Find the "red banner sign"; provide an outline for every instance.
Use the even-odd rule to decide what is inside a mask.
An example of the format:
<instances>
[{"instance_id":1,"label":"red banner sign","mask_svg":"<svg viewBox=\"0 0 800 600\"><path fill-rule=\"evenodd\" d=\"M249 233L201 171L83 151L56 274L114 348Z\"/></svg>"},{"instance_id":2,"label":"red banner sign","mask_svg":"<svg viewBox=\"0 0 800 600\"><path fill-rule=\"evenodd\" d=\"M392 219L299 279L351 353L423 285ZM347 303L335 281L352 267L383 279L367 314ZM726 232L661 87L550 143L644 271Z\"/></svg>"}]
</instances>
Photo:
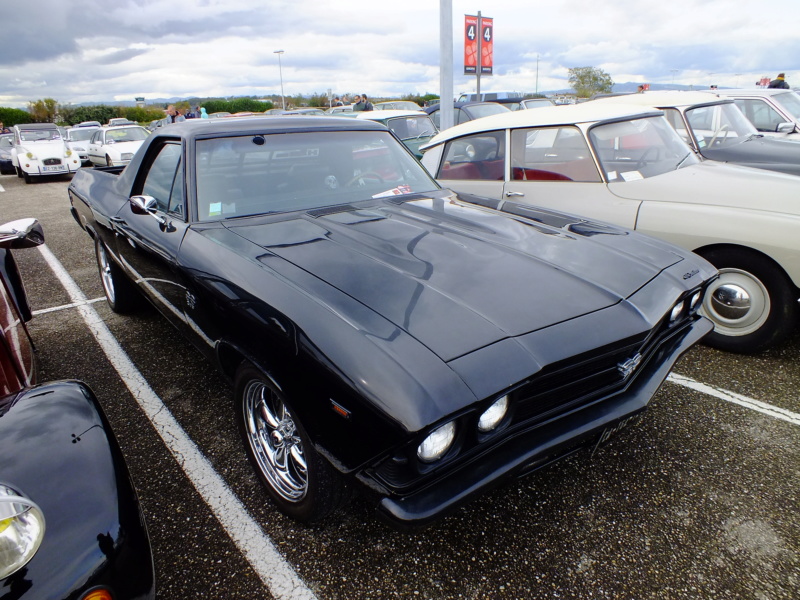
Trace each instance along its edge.
<instances>
[{"instance_id":1,"label":"red banner sign","mask_svg":"<svg viewBox=\"0 0 800 600\"><path fill-rule=\"evenodd\" d=\"M482 75L492 75L493 63L493 18L480 17L480 25L477 16L465 15L464 63L464 74L476 74L478 62L478 50L480 46L480 62Z\"/></svg>"}]
</instances>

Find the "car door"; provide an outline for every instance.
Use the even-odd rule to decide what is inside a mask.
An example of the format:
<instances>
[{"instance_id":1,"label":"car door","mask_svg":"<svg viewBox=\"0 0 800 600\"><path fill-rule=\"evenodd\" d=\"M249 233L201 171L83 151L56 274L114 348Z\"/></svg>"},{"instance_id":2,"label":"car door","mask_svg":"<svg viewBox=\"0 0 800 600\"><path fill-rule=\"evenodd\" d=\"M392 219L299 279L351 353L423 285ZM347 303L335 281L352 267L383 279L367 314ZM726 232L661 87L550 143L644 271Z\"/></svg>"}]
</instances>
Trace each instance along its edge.
<instances>
[{"instance_id":1,"label":"car door","mask_svg":"<svg viewBox=\"0 0 800 600\"><path fill-rule=\"evenodd\" d=\"M99 160L102 153L102 142L103 130L99 129L92 135L87 148L88 159L94 164L105 164Z\"/></svg>"},{"instance_id":2,"label":"car door","mask_svg":"<svg viewBox=\"0 0 800 600\"><path fill-rule=\"evenodd\" d=\"M177 255L187 228L184 173L181 142L168 140L158 145L151 146L141 168L137 182L133 189L133 195L155 199L155 207L148 213L136 215L130 203L126 203L114 219L114 226L117 237L117 251L125 267L144 295L151 299L168 320L181 329L185 323L184 304L186 300L186 288L177 264Z\"/></svg>"},{"instance_id":3,"label":"car door","mask_svg":"<svg viewBox=\"0 0 800 600\"><path fill-rule=\"evenodd\" d=\"M773 106L764 100L756 98L748 98L746 99L736 99L735 103L756 128L759 132L770 133L776 133L779 124L792 121L781 113Z\"/></svg>"},{"instance_id":4,"label":"car door","mask_svg":"<svg viewBox=\"0 0 800 600\"><path fill-rule=\"evenodd\" d=\"M576 126L549 127L517 129L510 131L509 172L502 193L502 199L536 205L613 223L634 229L641 201L618 197L612 193L602 179L583 132Z\"/></svg>"},{"instance_id":5,"label":"car door","mask_svg":"<svg viewBox=\"0 0 800 600\"><path fill-rule=\"evenodd\" d=\"M506 130L499 130L475 134L454 139L445 144L442 155L437 165L432 165L441 151L435 148L423 157L423 165L431 171L442 186L460 192L501 199L506 175L505 155L506 151Z\"/></svg>"}]
</instances>

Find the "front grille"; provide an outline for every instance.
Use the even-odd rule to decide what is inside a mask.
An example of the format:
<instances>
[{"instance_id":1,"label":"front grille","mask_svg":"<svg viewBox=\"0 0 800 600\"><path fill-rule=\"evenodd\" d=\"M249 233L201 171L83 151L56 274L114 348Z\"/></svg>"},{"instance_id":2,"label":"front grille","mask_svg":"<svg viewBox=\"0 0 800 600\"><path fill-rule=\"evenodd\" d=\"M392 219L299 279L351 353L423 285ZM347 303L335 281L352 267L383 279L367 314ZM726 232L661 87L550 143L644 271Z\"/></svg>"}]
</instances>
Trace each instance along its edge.
<instances>
[{"instance_id":1,"label":"front grille","mask_svg":"<svg viewBox=\"0 0 800 600\"><path fill-rule=\"evenodd\" d=\"M516 389L511 395L512 402L516 408L514 421L521 422L535 421L546 418L555 413L588 403L597 398L607 396L625 385L630 376L625 376L619 366L638 356L647 356L653 344L648 344L648 335L644 334L604 348L595 350L588 355L573 357L566 361L552 365L529 382Z\"/></svg>"},{"instance_id":2,"label":"front grille","mask_svg":"<svg viewBox=\"0 0 800 600\"><path fill-rule=\"evenodd\" d=\"M52 166L61 165L62 163L61 159L57 158L49 158L43 160L43 164L47 166Z\"/></svg>"}]
</instances>

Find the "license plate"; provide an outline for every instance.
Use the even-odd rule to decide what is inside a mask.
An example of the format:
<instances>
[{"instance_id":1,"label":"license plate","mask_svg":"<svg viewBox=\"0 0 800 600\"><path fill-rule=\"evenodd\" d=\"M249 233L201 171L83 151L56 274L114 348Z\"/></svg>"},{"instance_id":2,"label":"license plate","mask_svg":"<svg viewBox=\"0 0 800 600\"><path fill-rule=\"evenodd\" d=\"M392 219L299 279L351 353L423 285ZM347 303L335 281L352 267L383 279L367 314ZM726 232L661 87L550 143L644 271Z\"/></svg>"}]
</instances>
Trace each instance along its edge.
<instances>
[{"instance_id":1,"label":"license plate","mask_svg":"<svg viewBox=\"0 0 800 600\"><path fill-rule=\"evenodd\" d=\"M624 429L637 423L640 419L643 413L640 412L629 416L613 424L606 427L600 435L592 453L592 457L597 450L608 443L613 437Z\"/></svg>"},{"instance_id":2,"label":"license plate","mask_svg":"<svg viewBox=\"0 0 800 600\"><path fill-rule=\"evenodd\" d=\"M60 172L65 170L65 166L44 166L42 171L49 172Z\"/></svg>"}]
</instances>

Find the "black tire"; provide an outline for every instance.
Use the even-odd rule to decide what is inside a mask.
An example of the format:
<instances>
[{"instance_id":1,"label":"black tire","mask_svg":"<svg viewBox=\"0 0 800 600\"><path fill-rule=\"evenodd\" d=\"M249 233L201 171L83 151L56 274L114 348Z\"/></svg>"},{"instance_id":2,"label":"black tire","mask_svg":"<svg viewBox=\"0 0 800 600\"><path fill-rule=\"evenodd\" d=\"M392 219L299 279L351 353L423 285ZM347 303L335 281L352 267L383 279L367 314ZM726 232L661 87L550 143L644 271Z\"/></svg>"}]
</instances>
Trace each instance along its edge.
<instances>
[{"instance_id":1,"label":"black tire","mask_svg":"<svg viewBox=\"0 0 800 600\"><path fill-rule=\"evenodd\" d=\"M110 256L105 246L99 239L95 239L95 251L100 276L107 302L112 311L123 314L132 312L141 306L142 297L135 285L122 273L120 268Z\"/></svg>"},{"instance_id":2,"label":"black tire","mask_svg":"<svg viewBox=\"0 0 800 600\"><path fill-rule=\"evenodd\" d=\"M776 345L785 340L795 329L798 316L797 293L791 281L779 266L763 255L745 249L715 248L700 254L720 271L720 278L712 284L704 300L702 312L714 322L715 330L704 339L707 345L723 350L740 353L756 353Z\"/></svg>"},{"instance_id":3,"label":"black tire","mask_svg":"<svg viewBox=\"0 0 800 600\"><path fill-rule=\"evenodd\" d=\"M250 363L245 362L238 369L235 380L235 397L238 427L249 459L259 479L281 512L300 522L313 522L328 516L345 502L349 496L344 479L315 449L301 423L294 417L278 384Z\"/></svg>"},{"instance_id":4,"label":"black tire","mask_svg":"<svg viewBox=\"0 0 800 600\"><path fill-rule=\"evenodd\" d=\"M21 168L19 167L15 167L16 173L18 178L22 178L23 177L23 173Z\"/></svg>"},{"instance_id":5,"label":"black tire","mask_svg":"<svg viewBox=\"0 0 800 600\"><path fill-rule=\"evenodd\" d=\"M28 184L32 183L32 178L28 173L23 171L23 175L22 175L26 184Z\"/></svg>"},{"instance_id":6,"label":"black tire","mask_svg":"<svg viewBox=\"0 0 800 600\"><path fill-rule=\"evenodd\" d=\"M113 162L112 161L108 155L106 155L106 166L110 166L109 167L113 166Z\"/></svg>"}]
</instances>

